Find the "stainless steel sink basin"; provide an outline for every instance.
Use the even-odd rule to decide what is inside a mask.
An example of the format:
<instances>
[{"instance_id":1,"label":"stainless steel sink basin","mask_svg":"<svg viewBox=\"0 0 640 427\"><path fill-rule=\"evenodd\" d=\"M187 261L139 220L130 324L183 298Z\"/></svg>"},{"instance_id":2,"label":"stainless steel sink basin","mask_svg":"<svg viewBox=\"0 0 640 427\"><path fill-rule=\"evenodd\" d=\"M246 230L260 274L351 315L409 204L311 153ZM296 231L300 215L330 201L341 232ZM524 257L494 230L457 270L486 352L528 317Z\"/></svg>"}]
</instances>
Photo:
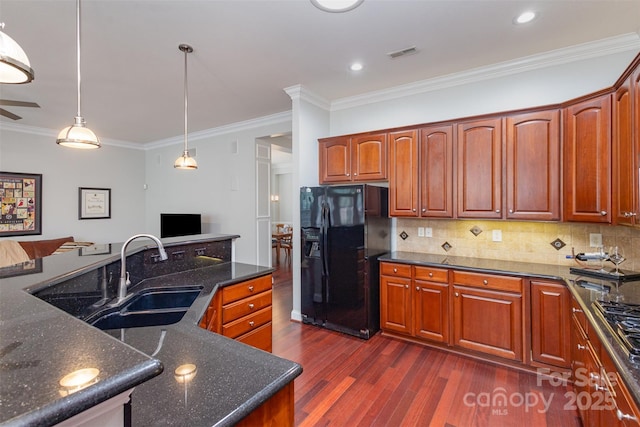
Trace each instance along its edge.
<instances>
[{"instance_id":1,"label":"stainless steel sink basin","mask_svg":"<svg viewBox=\"0 0 640 427\"><path fill-rule=\"evenodd\" d=\"M200 293L201 287L152 289L142 291L134 296L122 306L113 308L95 315L87 319L88 323L102 330L166 325L176 323L181 319Z\"/></svg>"}]
</instances>

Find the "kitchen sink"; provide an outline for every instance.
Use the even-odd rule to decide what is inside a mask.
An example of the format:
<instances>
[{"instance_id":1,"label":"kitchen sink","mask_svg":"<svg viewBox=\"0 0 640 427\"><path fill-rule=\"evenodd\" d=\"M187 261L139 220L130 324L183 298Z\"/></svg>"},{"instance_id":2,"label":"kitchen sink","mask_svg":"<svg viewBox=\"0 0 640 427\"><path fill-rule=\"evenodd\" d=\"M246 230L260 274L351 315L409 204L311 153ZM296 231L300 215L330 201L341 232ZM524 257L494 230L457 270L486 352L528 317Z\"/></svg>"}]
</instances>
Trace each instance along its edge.
<instances>
[{"instance_id":1,"label":"kitchen sink","mask_svg":"<svg viewBox=\"0 0 640 427\"><path fill-rule=\"evenodd\" d=\"M147 289L135 295L121 307L116 307L99 313L87 319L88 323L102 330L168 325L180 321L199 294L202 287L183 288Z\"/></svg>"}]
</instances>

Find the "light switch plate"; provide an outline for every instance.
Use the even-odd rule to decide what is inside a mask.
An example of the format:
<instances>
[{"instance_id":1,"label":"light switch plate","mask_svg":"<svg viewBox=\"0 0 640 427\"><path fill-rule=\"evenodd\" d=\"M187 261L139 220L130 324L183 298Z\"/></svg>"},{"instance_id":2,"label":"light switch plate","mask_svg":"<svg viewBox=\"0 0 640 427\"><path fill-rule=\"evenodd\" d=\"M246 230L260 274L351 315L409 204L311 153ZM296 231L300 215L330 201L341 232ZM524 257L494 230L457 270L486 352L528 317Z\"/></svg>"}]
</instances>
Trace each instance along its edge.
<instances>
[{"instance_id":1,"label":"light switch plate","mask_svg":"<svg viewBox=\"0 0 640 427\"><path fill-rule=\"evenodd\" d=\"M423 227L418 227L418 236L420 237L424 237L425 235L425 228Z\"/></svg>"},{"instance_id":2,"label":"light switch plate","mask_svg":"<svg viewBox=\"0 0 640 427\"><path fill-rule=\"evenodd\" d=\"M433 232L431 227L427 227L426 229L425 227L425 237L433 237Z\"/></svg>"},{"instance_id":3,"label":"light switch plate","mask_svg":"<svg viewBox=\"0 0 640 427\"><path fill-rule=\"evenodd\" d=\"M492 233L492 240L495 242L501 242L502 240L502 234L501 230L493 230Z\"/></svg>"}]
</instances>

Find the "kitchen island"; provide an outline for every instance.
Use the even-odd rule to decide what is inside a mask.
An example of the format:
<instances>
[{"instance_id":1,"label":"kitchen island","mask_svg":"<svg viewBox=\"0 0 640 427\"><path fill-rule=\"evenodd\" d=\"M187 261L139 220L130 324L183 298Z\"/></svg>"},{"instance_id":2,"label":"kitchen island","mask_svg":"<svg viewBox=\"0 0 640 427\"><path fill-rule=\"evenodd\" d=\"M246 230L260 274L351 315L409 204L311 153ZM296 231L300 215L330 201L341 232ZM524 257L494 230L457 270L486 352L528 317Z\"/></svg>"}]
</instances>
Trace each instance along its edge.
<instances>
[{"instance_id":1,"label":"kitchen island","mask_svg":"<svg viewBox=\"0 0 640 427\"><path fill-rule=\"evenodd\" d=\"M382 256L379 260L393 266L415 266L433 271L434 276L417 279L409 273L404 277L413 277L418 285L416 292L426 281L438 282L435 271L468 273L474 275L493 275L523 280L522 295L522 313L533 312L537 310L531 301L529 287L525 285L530 282L545 281L566 285L574 302L574 308L566 307L567 312L561 318L571 324L571 316L577 312L583 313L588 323L589 337L601 343L601 349L612 362L614 369L626 388L636 407L640 407L640 363L637 358L630 357L630 353L620 336L598 312L596 301L620 301L633 304L640 304L640 281L618 282L600 278L575 274L566 266L462 257L421 253L401 252L395 252ZM522 366L528 363L534 367L543 367L547 373L554 372L553 368L547 369L544 364L535 364L531 360L530 351L522 352L525 358L510 364L515 367ZM443 286L451 286L453 290L466 288L456 282L455 275L451 274L435 284ZM441 348L455 348L450 339L453 333L445 335L443 342L423 341L428 345L435 345ZM528 335L533 335L531 325L525 321L525 332L521 338L527 344ZM407 284L407 289L413 289L410 278L402 282L402 278L397 281L398 285ZM491 279L480 286L489 287L488 293L497 294L491 288ZM571 357L572 371L581 366L575 364L575 359ZM597 398L598 388L595 389L596 394L582 397ZM563 369L557 369L559 376L563 375ZM511 292L497 291L502 294L510 294ZM456 294L452 291L452 298L458 298ZM484 319L478 323L484 327ZM572 356L576 346L572 345ZM416 341L414 337L409 337L411 341ZM492 358L496 360L501 363L500 358ZM567 343L571 340L567 336Z\"/></svg>"},{"instance_id":2,"label":"kitchen island","mask_svg":"<svg viewBox=\"0 0 640 427\"><path fill-rule=\"evenodd\" d=\"M112 244L93 252L73 251L40 259L34 268L0 279L0 424L5 425L55 425L131 390L130 418L133 425L234 425L284 390L292 389L292 381L303 371L299 365L200 328L198 322L216 291L222 287L271 273L271 268L231 262L231 243L236 235L200 235L162 240L171 258L166 262L157 261L157 249L147 241L135 242L127 252L127 265L132 277L132 290L187 286L201 288L201 292L180 321L169 325L101 331L82 320L114 295L121 244ZM66 374L83 368L95 368L100 372L90 385L70 392L60 385L60 379ZM189 248L195 248L196 256L188 260ZM186 366L189 372L179 371Z\"/></svg>"}]
</instances>

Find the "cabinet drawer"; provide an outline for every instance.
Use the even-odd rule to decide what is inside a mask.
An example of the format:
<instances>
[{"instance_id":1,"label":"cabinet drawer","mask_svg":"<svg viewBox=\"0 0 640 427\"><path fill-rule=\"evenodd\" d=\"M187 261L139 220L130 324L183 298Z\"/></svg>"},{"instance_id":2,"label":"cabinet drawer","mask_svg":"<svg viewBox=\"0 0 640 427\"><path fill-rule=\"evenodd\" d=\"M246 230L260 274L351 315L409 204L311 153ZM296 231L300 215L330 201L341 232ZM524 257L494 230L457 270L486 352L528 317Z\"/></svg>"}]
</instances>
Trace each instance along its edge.
<instances>
[{"instance_id":1,"label":"cabinet drawer","mask_svg":"<svg viewBox=\"0 0 640 427\"><path fill-rule=\"evenodd\" d=\"M381 274L386 275L404 277L411 278L411 271L412 265L394 263L390 263L382 262L380 268Z\"/></svg>"},{"instance_id":2,"label":"cabinet drawer","mask_svg":"<svg viewBox=\"0 0 640 427\"><path fill-rule=\"evenodd\" d=\"M272 321L272 308L269 306L255 313L243 317L227 324L223 324L222 330L224 336L231 338L235 338Z\"/></svg>"},{"instance_id":3,"label":"cabinet drawer","mask_svg":"<svg viewBox=\"0 0 640 427\"><path fill-rule=\"evenodd\" d=\"M225 305L243 298L263 292L272 288L272 275L267 275L226 287L224 287L222 291L222 304Z\"/></svg>"},{"instance_id":4,"label":"cabinet drawer","mask_svg":"<svg viewBox=\"0 0 640 427\"><path fill-rule=\"evenodd\" d=\"M272 304L272 291L268 290L257 295L242 299L224 306L222 309L222 322L227 323L249 314L256 312Z\"/></svg>"},{"instance_id":5,"label":"cabinet drawer","mask_svg":"<svg viewBox=\"0 0 640 427\"><path fill-rule=\"evenodd\" d=\"M272 321L243 335L239 336L236 340L245 344L270 352L272 351Z\"/></svg>"},{"instance_id":6,"label":"cabinet drawer","mask_svg":"<svg viewBox=\"0 0 640 427\"><path fill-rule=\"evenodd\" d=\"M448 283L449 271L446 269L442 269L429 267L415 266L415 280L424 280L443 283Z\"/></svg>"},{"instance_id":7,"label":"cabinet drawer","mask_svg":"<svg viewBox=\"0 0 640 427\"><path fill-rule=\"evenodd\" d=\"M504 276L464 272L454 271L454 282L457 284L462 284L475 287L521 293L522 291L522 287L523 279L519 278Z\"/></svg>"}]
</instances>

